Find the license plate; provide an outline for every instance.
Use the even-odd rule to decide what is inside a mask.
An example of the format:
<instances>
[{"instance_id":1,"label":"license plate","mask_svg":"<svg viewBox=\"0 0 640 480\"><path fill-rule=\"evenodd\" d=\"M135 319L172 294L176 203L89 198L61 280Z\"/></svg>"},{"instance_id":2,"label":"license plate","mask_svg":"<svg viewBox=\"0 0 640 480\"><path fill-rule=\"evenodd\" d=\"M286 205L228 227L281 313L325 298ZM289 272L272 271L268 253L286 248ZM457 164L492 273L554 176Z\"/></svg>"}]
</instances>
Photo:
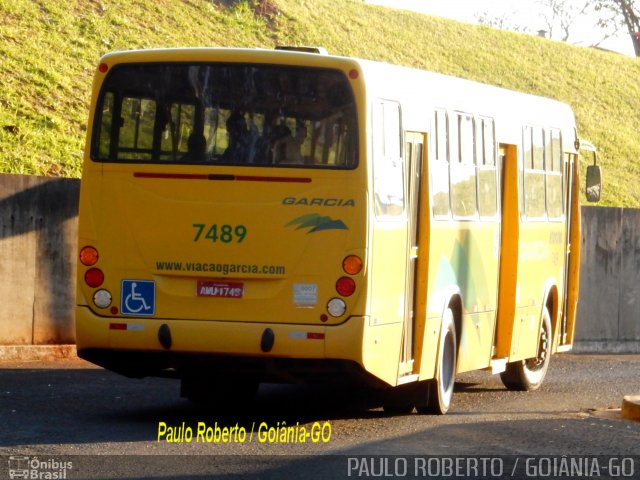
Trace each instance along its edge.
<instances>
[{"instance_id":1,"label":"license plate","mask_svg":"<svg viewBox=\"0 0 640 480\"><path fill-rule=\"evenodd\" d=\"M202 297L233 298L242 298L244 293L244 288L243 283L229 283L223 282L201 281L197 281L197 291L196 289L197 296Z\"/></svg>"}]
</instances>

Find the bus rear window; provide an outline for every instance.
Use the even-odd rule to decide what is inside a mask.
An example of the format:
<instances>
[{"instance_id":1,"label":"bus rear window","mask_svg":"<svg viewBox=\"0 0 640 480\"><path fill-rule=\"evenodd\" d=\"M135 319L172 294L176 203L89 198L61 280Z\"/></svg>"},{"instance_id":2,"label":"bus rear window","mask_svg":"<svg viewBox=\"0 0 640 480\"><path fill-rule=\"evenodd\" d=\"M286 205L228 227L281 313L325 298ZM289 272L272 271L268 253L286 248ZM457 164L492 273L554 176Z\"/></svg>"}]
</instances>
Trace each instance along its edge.
<instances>
[{"instance_id":1,"label":"bus rear window","mask_svg":"<svg viewBox=\"0 0 640 480\"><path fill-rule=\"evenodd\" d=\"M202 64L171 63L167 64L127 64L115 66L105 80L97 103L91 155L93 160L107 162L125 162L283 166L339 168L355 168L357 161L357 126L355 102L348 80L342 72L328 69L238 64Z\"/></svg>"}]
</instances>

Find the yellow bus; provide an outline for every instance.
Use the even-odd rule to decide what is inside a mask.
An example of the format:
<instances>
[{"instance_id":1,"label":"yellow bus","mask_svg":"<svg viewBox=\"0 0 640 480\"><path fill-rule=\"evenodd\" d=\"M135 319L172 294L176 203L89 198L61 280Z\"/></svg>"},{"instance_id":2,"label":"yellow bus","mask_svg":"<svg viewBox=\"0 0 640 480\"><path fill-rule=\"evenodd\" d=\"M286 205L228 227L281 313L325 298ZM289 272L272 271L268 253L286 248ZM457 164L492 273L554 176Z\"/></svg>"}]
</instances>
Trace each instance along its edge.
<instances>
[{"instance_id":1,"label":"yellow bus","mask_svg":"<svg viewBox=\"0 0 640 480\"><path fill-rule=\"evenodd\" d=\"M181 379L182 395L192 400L221 402L252 397L260 382L355 381L382 389L388 410L446 413L450 406L456 373L484 368L500 375L508 389L532 390L542 383L552 353L569 350L574 337L580 250L578 140L572 110L562 103L443 75L375 62L329 55L320 48L253 49L193 48L116 52L103 56L95 73L81 188L76 320L79 357L130 377L169 376ZM599 169L591 167L591 193L599 193Z\"/></svg>"}]
</instances>

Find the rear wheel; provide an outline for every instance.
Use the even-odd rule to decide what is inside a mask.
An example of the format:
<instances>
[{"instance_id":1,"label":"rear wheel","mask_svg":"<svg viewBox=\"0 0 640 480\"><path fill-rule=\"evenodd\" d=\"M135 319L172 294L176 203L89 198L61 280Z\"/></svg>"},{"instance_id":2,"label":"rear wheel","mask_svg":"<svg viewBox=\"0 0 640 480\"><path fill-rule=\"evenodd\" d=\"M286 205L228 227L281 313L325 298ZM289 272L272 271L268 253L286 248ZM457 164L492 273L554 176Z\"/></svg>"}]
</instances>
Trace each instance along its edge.
<instances>
[{"instance_id":1,"label":"rear wheel","mask_svg":"<svg viewBox=\"0 0 640 480\"><path fill-rule=\"evenodd\" d=\"M516 362L509 363L505 371L500 375L503 383L509 390L524 391L530 391L535 390L540 387L546 375L550 360L552 335L550 314L546 306L543 310L542 324L540 330L538 345L538 352L536 357L531 358Z\"/></svg>"},{"instance_id":2,"label":"rear wheel","mask_svg":"<svg viewBox=\"0 0 640 480\"><path fill-rule=\"evenodd\" d=\"M424 385L427 403L423 405L417 405L416 408L419 413L426 413L445 414L449 409L451 404L454 388L457 357L457 339L453 313L451 309L447 308L442 319L442 327L438 351L436 378L428 383Z\"/></svg>"}]
</instances>

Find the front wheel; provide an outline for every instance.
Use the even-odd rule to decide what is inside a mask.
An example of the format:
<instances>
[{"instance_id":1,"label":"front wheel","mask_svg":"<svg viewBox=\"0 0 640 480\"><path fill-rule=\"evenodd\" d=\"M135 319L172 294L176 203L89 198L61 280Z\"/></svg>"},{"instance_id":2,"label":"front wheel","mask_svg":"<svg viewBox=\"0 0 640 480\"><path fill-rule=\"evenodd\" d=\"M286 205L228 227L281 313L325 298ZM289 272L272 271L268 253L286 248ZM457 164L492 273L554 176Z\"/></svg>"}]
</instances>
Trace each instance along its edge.
<instances>
[{"instance_id":1,"label":"front wheel","mask_svg":"<svg viewBox=\"0 0 640 480\"><path fill-rule=\"evenodd\" d=\"M457 357L457 339L453 313L451 309L447 308L442 319L442 326L438 351L437 363L436 378L424 386L428 388L427 399L428 401L426 405L416 405L416 408L419 413L433 413L441 415L447 413L450 407L454 389Z\"/></svg>"},{"instance_id":2,"label":"front wheel","mask_svg":"<svg viewBox=\"0 0 640 480\"><path fill-rule=\"evenodd\" d=\"M544 380L549 364L551 352L552 333L550 315L546 306L543 310L542 324L540 330L537 356L535 357L516 362L509 363L505 371L500 374L502 382L509 390L522 391L530 391L538 389Z\"/></svg>"}]
</instances>

